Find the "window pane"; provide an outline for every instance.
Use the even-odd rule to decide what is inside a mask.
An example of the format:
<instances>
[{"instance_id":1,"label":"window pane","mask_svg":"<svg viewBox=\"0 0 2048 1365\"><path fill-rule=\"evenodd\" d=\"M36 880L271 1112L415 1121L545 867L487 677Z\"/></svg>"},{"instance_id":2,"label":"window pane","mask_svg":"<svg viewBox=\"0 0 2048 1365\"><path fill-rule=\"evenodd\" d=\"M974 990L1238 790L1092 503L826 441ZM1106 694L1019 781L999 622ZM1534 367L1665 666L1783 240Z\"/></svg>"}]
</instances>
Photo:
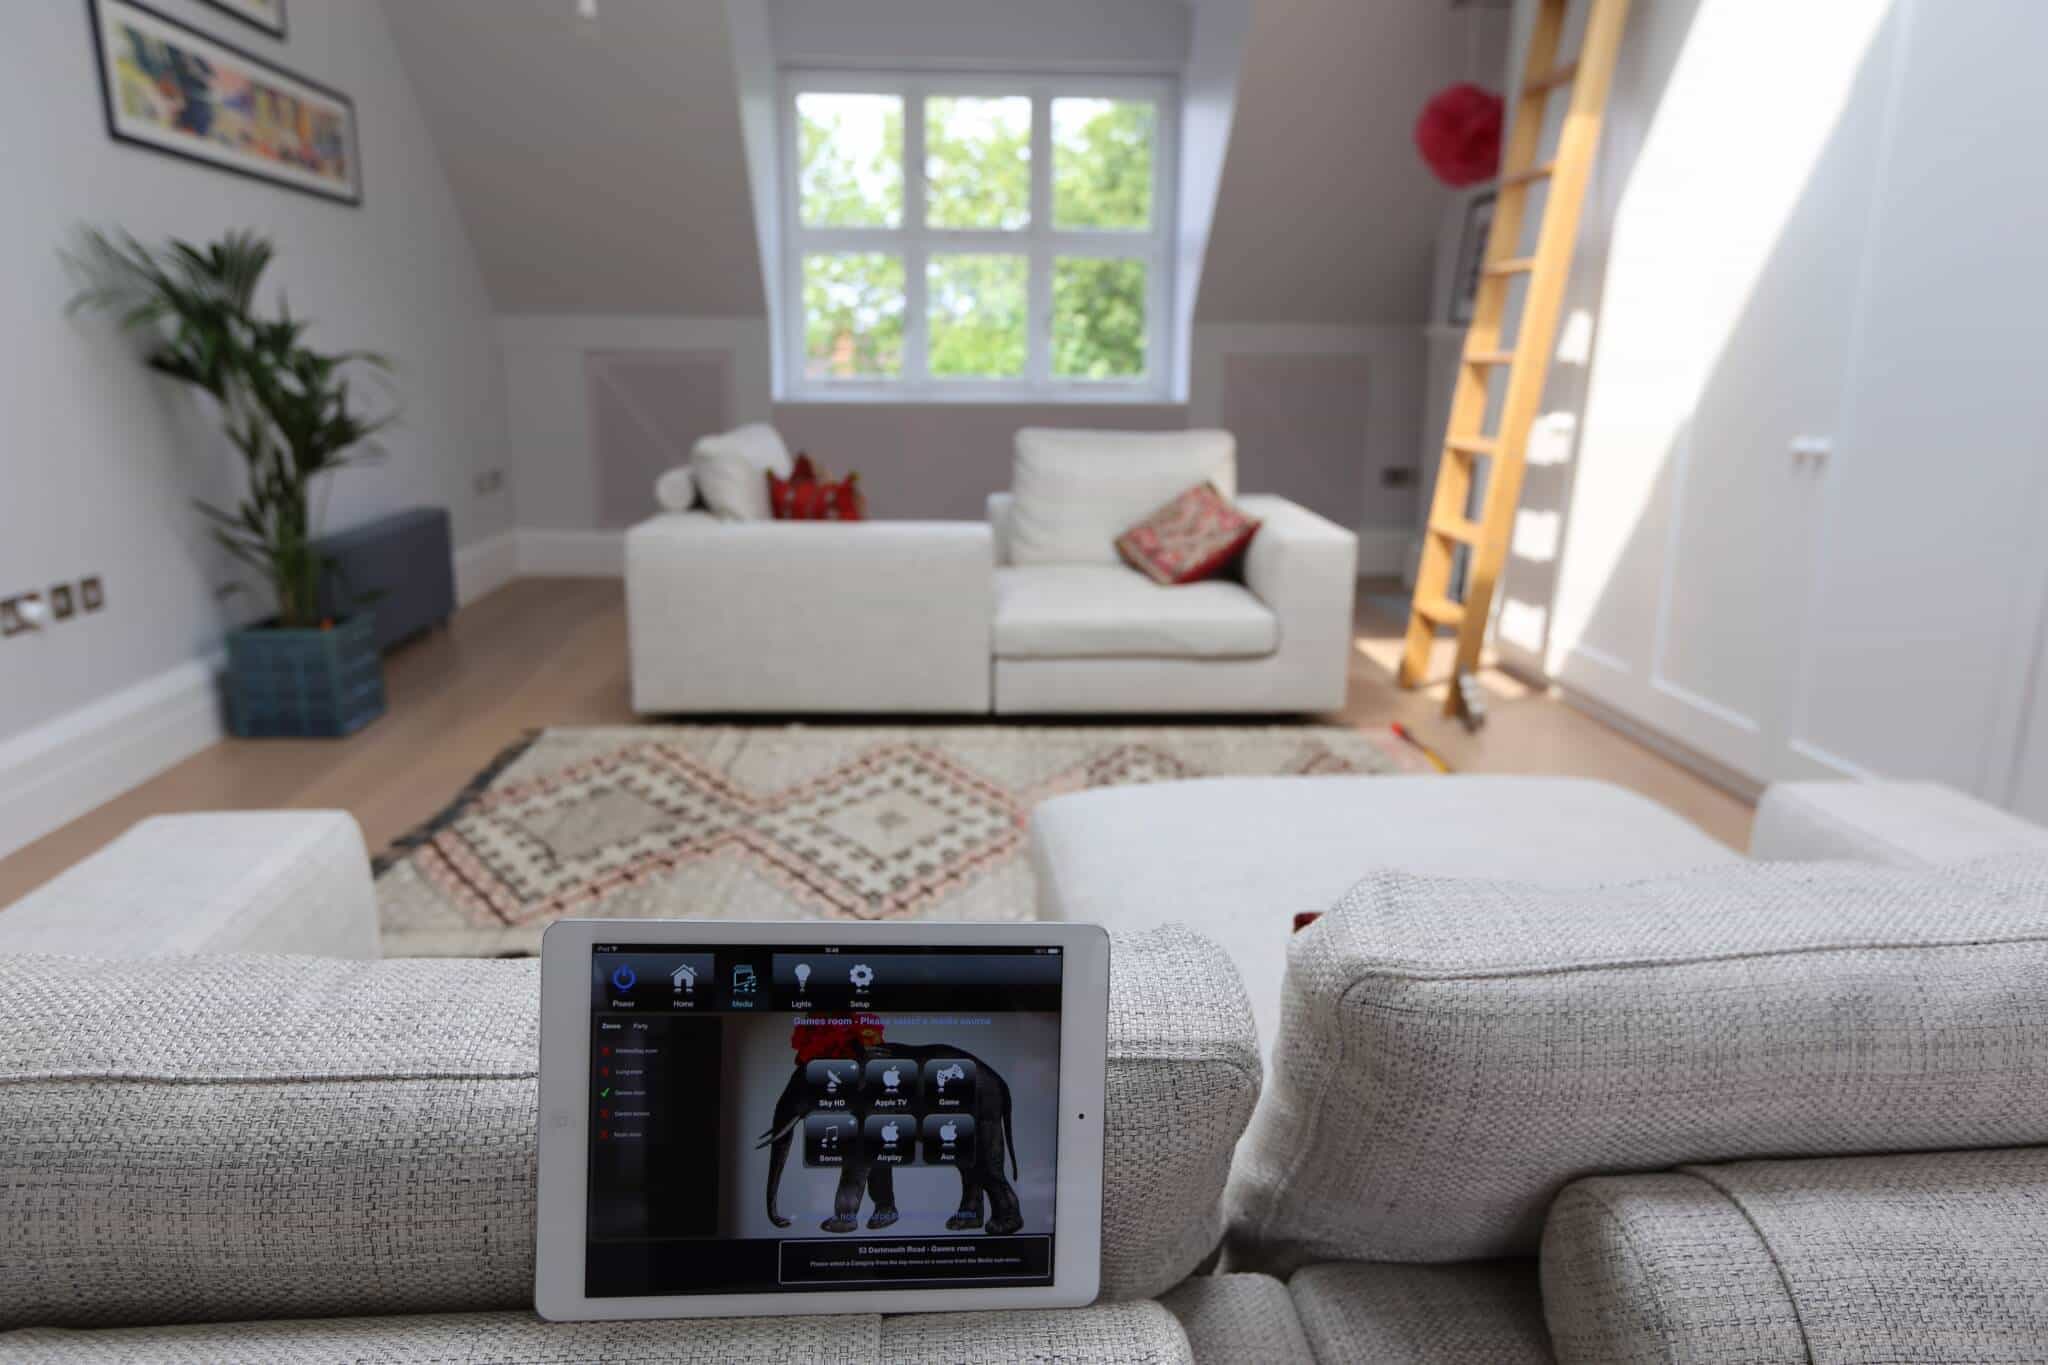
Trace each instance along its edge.
<instances>
[{"instance_id":1,"label":"window pane","mask_svg":"<svg viewBox=\"0 0 2048 1365\"><path fill-rule=\"evenodd\" d=\"M1089 380L1128 380L1143 377L1147 367L1147 264L1139 260L1063 257L1053 263L1052 371L1059 378Z\"/></svg>"},{"instance_id":2,"label":"window pane","mask_svg":"<svg viewBox=\"0 0 2048 1365\"><path fill-rule=\"evenodd\" d=\"M830 227L899 226L902 216L903 184L903 102L895 95L806 93L797 96L800 213L805 225Z\"/></svg>"},{"instance_id":3,"label":"window pane","mask_svg":"<svg viewBox=\"0 0 2048 1365\"><path fill-rule=\"evenodd\" d=\"M944 254L932 256L928 264L929 363L934 376L1004 378L1023 375L1027 344L1027 260L1021 256L982 254Z\"/></svg>"},{"instance_id":4,"label":"window pane","mask_svg":"<svg viewBox=\"0 0 2048 1365\"><path fill-rule=\"evenodd\" d=\"M1156 109L1149 101L1060 98L1052 102L1054 226L1061 228L1142 230L1150 227Z\"/></svg>"},{"instance_id":5,"label":"window pane","mask_svg":"<svg viewBox=\"0 0 2048 1365\"><path fill-rule=\"evenodd\" d=\"M925 142L928 224L935 227L977 229L1017 229L1028 225L1030 214L1030 150L1032 107L1029 97L972 97L937 96L926 99Z\"/></svg>"},{"instance_id":6,"label":"window pane","mask_svg":"<svg viewBox=\"0 0 2048 1365\"><path fill-rule=\"evenodd\" d=\"M809 378L895 377L901 374L905 302L904 267L900 257L878 253L806 254L803 259L803 288L805 315L805 375Z\"/></svg>"}]
</instances>

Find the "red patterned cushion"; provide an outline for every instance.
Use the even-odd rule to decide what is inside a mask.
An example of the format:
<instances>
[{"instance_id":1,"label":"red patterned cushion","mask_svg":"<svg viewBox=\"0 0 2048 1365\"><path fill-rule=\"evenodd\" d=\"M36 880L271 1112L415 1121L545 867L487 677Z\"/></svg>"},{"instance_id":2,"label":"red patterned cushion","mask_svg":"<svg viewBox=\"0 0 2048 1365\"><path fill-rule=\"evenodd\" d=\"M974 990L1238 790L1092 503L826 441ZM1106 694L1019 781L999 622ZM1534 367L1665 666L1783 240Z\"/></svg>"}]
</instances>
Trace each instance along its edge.
<instances>
[{"instance_id":1,"label":"red patterned cushion","mask_svg":"<svg viewBox=\"0 0 2048 1365\"><path fill-rule=\"evenodd\" d=\"M833 520L856 521L865 519L866 503L855 473L841 481L831 481L806 453L798 455L789 479L778 478L772 471L767 474L773 518L779 520Z\"/></svg>"},{"instance_id":2,"label":"red patterned cushion","mask_svg":"<svg viewBox=\"0 0 2048 1365\"><path fill-rule=\"evenodd\" d=\"M1171 585L1190 583L1218 575L1241 554L1261 525L1241 512L1207 481L1189 489L1126 531L1116 542L1117 551L1126 562L1160 584Z\"/></svg>"}]
</instances>

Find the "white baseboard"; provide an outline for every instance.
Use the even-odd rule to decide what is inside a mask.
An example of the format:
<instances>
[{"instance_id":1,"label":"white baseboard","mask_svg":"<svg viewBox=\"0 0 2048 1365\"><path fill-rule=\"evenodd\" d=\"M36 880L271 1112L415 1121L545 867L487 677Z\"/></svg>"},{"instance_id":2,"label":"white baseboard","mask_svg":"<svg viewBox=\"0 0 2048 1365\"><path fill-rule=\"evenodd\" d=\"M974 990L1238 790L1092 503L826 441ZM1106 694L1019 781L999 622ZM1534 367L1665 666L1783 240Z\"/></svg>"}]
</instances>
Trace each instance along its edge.
<instances>
[{"instance_id":1,"label":"white baseboard","mask_svg":"<svg viewBox=\"0 0 2048 1365\"><path fill-rule=\"evenodd\" d=\"M225 730L217 675L223 662L216 656L189 661L116 694L66 714L0 744L0 856L8 855L222 739Z\"/></svg>"},{"instance_id":2,"label":"white baseboard","mask_svg":"<svg viewBox=\"0 0 2048 1365\"><path fill-rule=\"evenodd\" d=\"M465 606L512 581L519 574L519 555L517 531L508 530L462 548L454 554L454 572L457 606Z\"/></svg>"},{"instance_id":3,"label":"white baseboard","mask_svg":"<svg viewBox=\"0 0 2048 1365\"><path fill-rule=\"evenodd\" d=\"M1413 552L1413 531L1404 527L1373 527L1358 532L1358 573L1360 577L1378 577L1399 576L1404 573Z\"/></svg>"},{"instance_id":4,"label":"white baseboard","mask_svg":"<svg viewBox=\"0 0 2048 1365\"><path fill-rule=\"evenodd\" d=\"M523 577L573 577L596 578L622 577L624 569L624 533L620 531L542 530L521 528L517 533L517 562L519 575Z\"/></svg>"}]
</instances>

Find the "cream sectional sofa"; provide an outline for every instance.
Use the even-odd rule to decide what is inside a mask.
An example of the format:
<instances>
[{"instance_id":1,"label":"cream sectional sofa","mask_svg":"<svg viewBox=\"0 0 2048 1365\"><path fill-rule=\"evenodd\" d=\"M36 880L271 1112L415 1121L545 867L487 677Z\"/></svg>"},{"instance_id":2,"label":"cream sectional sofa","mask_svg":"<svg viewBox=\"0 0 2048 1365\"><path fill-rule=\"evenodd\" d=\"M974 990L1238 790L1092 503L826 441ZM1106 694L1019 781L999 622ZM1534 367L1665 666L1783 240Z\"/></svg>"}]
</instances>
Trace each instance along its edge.
<instances>
[{"instance_id":1,"label":"cream sectional sofa","mask_svg":"<svg viewBox=\"0 0 2048 1365\"><path fill-rule=\"evenodd\" d=\"M1348 674L1357 564L1355 535L1284 499L1253 495L1235 500L1262 523L1235 578L1162 588L1118 560L1113 541L1122 530L1201 480L1236 497L1236 444L1224 431L1137 433L1027 429L1018 433L1012 490L990 497L987 522L784 523L719 517L705 510L666 513L630 529L625 542L633 705L639 713L909 713L954 714L1325 712L1342 707ZM772 464L783 445L770 428L728 434Z\"/></svg>"},{"instance_id":2,"label":"cream sectional sofa","mask_svg":"<svg viewBox=\"0 0 2048 1365\"><path fill-rule=\"evenodd\" d=\"M576 1360L1568 1362L2039 1359L2048 1313L2048 835L1936 788L1890 784L1775 787L1760 810L1756 842L1788 862L1709 856L1676 819L1545 781L1434 780L1450 802L1469 787L1464 862L1448 832L1411 856L1390 813L1422 791L1384 778L1376 823L1357 783L1310 777L1294 784L1353 813L1313 837L1340 845L1352 879L1288 945L1270 1065L1262 1065L1251 1002L1227 953L1183 926L1114 927L1103 1302L1075 1311L559 1326L532 1317L534 965L517 961L385 961L240 954L240 940L274 947L363 901L367 867L324 859L328 895L243 895L243 910L206 931L201 955L98 960L49 956L39 916L0 912L0 1352L5 1360ZM152 918L134 843L83 867L67 894L108 887L94 922L132 924L95 945L142 954L174 928ZM1324 871L1287 878L1306 841L1251 846L1271 877L1230 883L1231 913L1280 929ZM1041 858L1071 888L1106 871L1061 847ZM1188 847L1177 804L1132 837Z\"/></svg>"}]
</instances>

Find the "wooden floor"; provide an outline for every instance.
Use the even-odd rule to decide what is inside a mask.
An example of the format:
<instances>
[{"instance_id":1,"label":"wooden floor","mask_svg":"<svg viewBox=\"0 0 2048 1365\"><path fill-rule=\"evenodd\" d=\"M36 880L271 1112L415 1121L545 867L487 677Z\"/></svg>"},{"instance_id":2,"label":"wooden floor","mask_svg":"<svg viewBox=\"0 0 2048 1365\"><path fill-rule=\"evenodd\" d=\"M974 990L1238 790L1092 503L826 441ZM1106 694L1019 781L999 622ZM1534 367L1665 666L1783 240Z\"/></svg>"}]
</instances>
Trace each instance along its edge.
<instances>
[{"instance_id":1,"label":"wooden floor","mask_svg":"<svg viewBox=\"0 0 2048 1365\"><path fill-rule=\"evenodd\" d=\"M148 816L167 812L267 808L342 808L356 815L373 852L436 814L493 757L530 730L541 727L630 723L623 590L618 580L526 580L516 582L460 611L448 628L403 647L386 661L390 713L361 734L342 741L226 741L183 762L0 862L0 907L8 904ZM1643 792L1738 849L1746 843L1751 812L1747 805L1560 701L1494 672L1481 677L1494 696L1488 724L1475 736L1439 715L1442 687L1403 693L1391 681L1402 626L1362 608L1343 722L1372 728L1400 719L1462 772L1561 774L1601 778ZM1439 667L1448 668L1450 641L1444 640Z\"/></svg>"}]
</instances>

